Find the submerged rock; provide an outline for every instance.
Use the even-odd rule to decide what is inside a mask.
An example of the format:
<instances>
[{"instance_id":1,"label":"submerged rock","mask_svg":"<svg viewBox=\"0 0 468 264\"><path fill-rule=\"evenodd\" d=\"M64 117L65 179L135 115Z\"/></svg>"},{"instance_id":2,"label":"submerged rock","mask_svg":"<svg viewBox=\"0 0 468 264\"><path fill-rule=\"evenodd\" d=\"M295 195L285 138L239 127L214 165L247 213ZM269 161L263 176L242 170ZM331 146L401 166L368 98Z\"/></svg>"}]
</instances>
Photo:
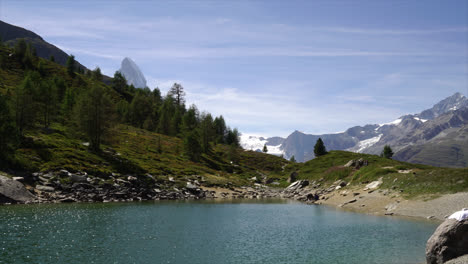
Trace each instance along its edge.
<instances>
[{"instance_id":1,"label":"submerged rock","mask_svg":"<svg viewBox=\"0 0 468 264\"><path fill-rule=\"evenodd\" d=\"M468 254L468 219L460 221L453 219L447 219L440 225L429 239L426 246L426 259L428 264L441 264L458 257Z\"/></svg>"}]
</instances>

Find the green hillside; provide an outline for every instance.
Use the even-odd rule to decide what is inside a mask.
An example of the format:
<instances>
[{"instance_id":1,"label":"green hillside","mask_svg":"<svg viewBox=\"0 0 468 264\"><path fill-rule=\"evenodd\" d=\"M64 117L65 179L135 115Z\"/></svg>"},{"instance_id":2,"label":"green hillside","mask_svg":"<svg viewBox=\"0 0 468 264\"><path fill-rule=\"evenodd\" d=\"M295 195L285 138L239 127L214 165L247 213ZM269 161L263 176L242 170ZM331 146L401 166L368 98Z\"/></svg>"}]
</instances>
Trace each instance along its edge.
<instances>
[{"instance_id":1,"label":"green hillside","mask_svg":"<svg viewBox=\"0 0 468 264\"><path fill-rule=\"evenodd\" d=\"M382 188L386 188L401 191L404 196L411 197L427 194L434 194L453 193L463 191L468 191L468 168L442 168L397 161L392 159L388 159L373 155L341 151L330 151L329 153L304 163L293 164L287 167L288 172L296 170L298 173L298 179L305 179L325 183L331 183L339 180L343 180L353 185L362 185L382 178L383 181ZM344 166L348 161L362 159L368 161L368 165L357 168Z\"/></svg>"},{"instance_id":2,"label":"green hillside","mask_svg":"<svg viewBox=\"0 0 468 264\"><path fill-rule=\"evenodd\" d=\"M60 91L56 91L55 99L49 101L55 109L51 124L46 127L41 120L41 108L37 106L31 123L27 125L23 135L18 135L13 143L7 144L14 150L1 162L4 170L12 169L18 171L57 171L63 169L71 171L83 171L95 176L107 177L112 173L142 175L149 173L163 181L172 176L175 180L197 175L203 176L207 185L222 185L229 183L236 185L246 185L252 183L251 178L285 177L282 167L289 162L279 157L243 150L238 145L238 138L229 143L229 136L234 132L228 127L223 128L221 139L217 136L215 128L211 129L214 121L208 122L210 131L207 150L199 151L199 157L194 158L187 154L187 132L183 126L187 126L192 108L181 107L183 114L176 116L178 109L170 116L171 121L179 117L179 131L173 132L172 128L165 133L155 125L146 125L148 118L137 120L131 115L137 116L137 108L130 113L132 103L136 106L143 105L141 111L152 117L154 109L163 109L165 97L160 97L161 102L144 104L154 95L147 90L126 86L119 90L114 85L107 85L96 79L95 72L82 73L76 72L72 77L64 66L32 55L31 67L27 69L22 61L15 57L15 50L1 45L0 50L0 93L9 103L13 128L19 129L15 119L17 94L25 78L33 72L41 76L39 81L61 80L66 88L65 94L73 93L75 100L75 108L80 95L87 93L94 86L100 86L110 98L113 111L112 124L103 135L99 151L92 151L89 147L89 137L76 123L76 111L67 112L65 108L66 95L59 95ZM202 127L204 114L195 113L193 129L204 135ZM120 105L126 106L126 113L119 115ZM203 140L200 135L196 143L201 146ZM15 131L4 131L5 134L15 134ZM33 103L38 103L39 98L33 98ZM140 125L141 120L146 121Z\"/></svg>"}]
</instances>

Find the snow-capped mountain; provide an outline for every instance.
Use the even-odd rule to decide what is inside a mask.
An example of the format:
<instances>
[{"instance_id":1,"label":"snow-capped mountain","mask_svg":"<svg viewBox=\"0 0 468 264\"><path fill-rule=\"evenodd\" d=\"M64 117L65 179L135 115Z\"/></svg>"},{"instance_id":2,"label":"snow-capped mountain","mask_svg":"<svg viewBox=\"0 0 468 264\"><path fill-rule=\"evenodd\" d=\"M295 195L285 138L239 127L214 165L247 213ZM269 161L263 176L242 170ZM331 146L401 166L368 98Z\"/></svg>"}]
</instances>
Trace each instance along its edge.
<instances>
[{"instance_id":1,"label":"snow-capped mountain","mask_svg":"<svg viewBox=\"0 0 468 264\"><path fill-rule=\"evenodd\" d=\"M431 108L416 114L409 114L387 123L352 127L341 133L317 135L311 135L296 131L291 134L280 143L270 144L271 138L254 137L249 139L247 135L241 139L241 143L245 149L261 150L265 143L269 150L271 145L276 153L281 153L287 159L294 155L297 161L306 161L314 158L313 149L318 137L322 138L328 150L345 150L379 155L385 145L390 145L395 153L395 157L401 160L414 160L418 162L440 166L457 166L468 165L468 117L468 99L458 92L436 104ZM430 150L421 146L431 143L433 147L438 145L437 150L449 149L443 153L439 151L441 157L427 154ZM448 151L457 151L457 159L449 161L446 156L450 156ZM413 158L412 154L419 155L417 160ZM400 155L400 151L404 151L405 155ZM439 152L432 150L432 154ZM450 140L446 139L450 134ZM424 159L428 156L434 157Z\"/></svg>"},{"instance_id":2,"label":"snow-capped mountain","mask_svg":"<svg viewBox=\"0 0 468 264\"><path fill-rule=\"evenodd\" d=\"M241 138L241 145L244 149L249 150L257 151L261 152L263 149L264 145L267 145L267 153L275 155L280 156L284 154L280 147L284 139L279 137L266 138L252 135L242 134L240 138Z\"/></svg>"},{"instance_id":3,"label":"snow-capped mountain","mask_svg":"<svg viewBox=\"0 0 468 264\"><path fill-rule=\"evenodd\" d=\"M127 57L122 61L120 71L124 76L126 78L127 82L128 85L132 85L137 88L145 88L147 85L146 80L143 74L137 65L134 61Z\"/></svg>"}]
</instances>

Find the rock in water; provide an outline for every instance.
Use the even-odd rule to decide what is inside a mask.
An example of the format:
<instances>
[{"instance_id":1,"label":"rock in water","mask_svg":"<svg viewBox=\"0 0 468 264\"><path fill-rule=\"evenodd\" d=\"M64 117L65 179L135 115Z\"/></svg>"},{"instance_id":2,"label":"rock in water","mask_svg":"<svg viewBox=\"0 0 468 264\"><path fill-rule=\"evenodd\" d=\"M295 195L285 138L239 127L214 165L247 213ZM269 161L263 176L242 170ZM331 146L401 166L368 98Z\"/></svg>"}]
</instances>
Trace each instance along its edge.
<instances>
[{"instance_id":1,"label":"rock in water","mask_svg":"<svg viewBox=\"0 0 468 264\"><path fill-rule=\"evenodd\" d=\"M458 257L468 254L468 219L462 221L458 221L455 219L447 219L439 226L427 242L426 249L426 259L428 264L441 264Z\"/></svg>"},{"instance_id":2,"label":"rock in water","mask_svg":"<svg viewBox=\"0 0 468 264\"><path fill-rule=\"evenodd\" d=\"M130 58L126 57L122 62L120 71L124 76L126 78L127 82L128 85L132 85L137 88L145 88L147 85L146 80L143 74L139 68L134 61L133 62Z\"/></svg>"},{"instance_id":3,"label":"rock in water","mask_svg":"<svg viewBox=\"0 0 468 264\"><path fill-rule=\"evenodd\" d=\"M0 203L22 203L31 201L35 199L35 196L28 191L23 184L18 181L10 179L10 178L0 175Z\"/></svg>"}]
</instances>

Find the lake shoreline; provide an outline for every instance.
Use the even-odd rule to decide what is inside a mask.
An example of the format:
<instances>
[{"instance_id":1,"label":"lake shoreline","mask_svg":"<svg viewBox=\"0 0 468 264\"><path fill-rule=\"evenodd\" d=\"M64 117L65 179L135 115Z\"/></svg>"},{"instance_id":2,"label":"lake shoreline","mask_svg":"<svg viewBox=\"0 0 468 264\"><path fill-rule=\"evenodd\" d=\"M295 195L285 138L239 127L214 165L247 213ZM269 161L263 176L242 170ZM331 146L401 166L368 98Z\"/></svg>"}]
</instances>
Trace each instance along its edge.
<instances>
[{"instance_id":1,"label":"lake shoreline","mask_svg":"<svg viewBox=\"0 0 468 264\"><path fill-rule=\"evenodd\" d=\"M369 188L365 186L351 186L343 181L338 181L328 186L319 182L310 182L306 180L296 181L286 188L276 188L258 184L251 186L236 187L231 185L221 186L204 186L201 176L195 176L182 183L173 181L169 176L169 180L161 181L149 175L145 178L129 176L123 177L111 177L105 182L99 179L73 174L63 170L56 175L48 174L37 174L29 179L18 177L9 178L1 176L6 180L25 187L33 196L23 200L19 199L0 199L0 204L29 203L111 202L149 201L154 200L187 200L210 199L244 199L279 198L295 200L309 204L326 205L344 210L373 215L390 216L397 216L442 221L452 213L468 206L468 192L463 192L452 194L444 194L434 199L430 197L421 197L413 199L405 199L400 191L375 188ZM59 177L65 177L72 180L66 183Z\"/></svg>"}]
</instances>

